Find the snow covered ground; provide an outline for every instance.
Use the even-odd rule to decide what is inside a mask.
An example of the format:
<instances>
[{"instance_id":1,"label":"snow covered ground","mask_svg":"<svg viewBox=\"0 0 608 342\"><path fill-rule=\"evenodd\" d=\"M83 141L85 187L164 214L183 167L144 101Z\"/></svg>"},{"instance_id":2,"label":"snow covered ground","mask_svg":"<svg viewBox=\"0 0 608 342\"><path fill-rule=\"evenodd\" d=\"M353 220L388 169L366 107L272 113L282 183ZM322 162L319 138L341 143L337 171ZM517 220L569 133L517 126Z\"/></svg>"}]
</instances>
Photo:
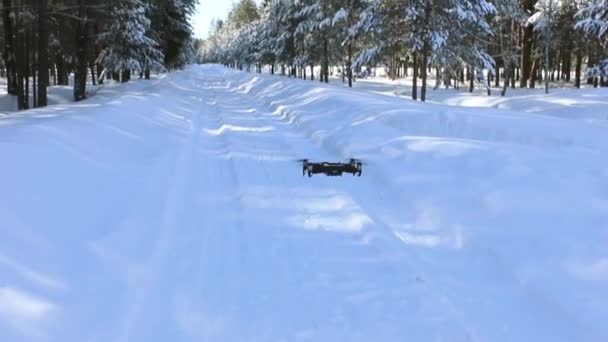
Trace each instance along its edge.
<instances>
[{"instance_id":1,"label":"snow covered ground","mask_svg":"<svg viewBox=\"0 0 608 342\"><path fill-rule=\"evenodd\" d=\"M461 84L460 89L439 87L434 89L435 80L430 80L427 95L427 101L431 103L445 104L453 106L496 108L528 113L608 124L608 88L596 88L582 83L582 89L575 89L572 84L552 82L549 94L545 94L544 83L533 89L508 89L505 97L500 96L501 88L491 86L491 96L487 96L487 91L484 85L476 82L473 94L468 91L468 84ZM372 77L364 79L359 79L354 84L354 89L375 93L411 99L412 80L409 78L392 81L385 77ZM333 83L341 81L337 78Z\"/></svg>"},{"instance_id":2,"label":"snow covered ground","mask_svg":"<svg viewBox=\"0 0 608 342\"><path fill-rule=\"evenodd\" d=\"M514 109L527 108L524 97L510 99L509 110L422 103L319 83L233 71L217 66L200 66L149 82L137 82L101 90L94 98L75 104L53 106L0 117L0 341L608 341L608 248L608 171L605 160L608 149L608 127L602 120L575 120L551 117L552 109L536 115ZM342 160L353 156L367 160L362 177L303 177L297 159ZM599 101L606 97L588 98L584 94L571 104L579 112ZM569 107L567 102L554 102L555 107Z\"/></svg>"},{"instance_id":3,"label":"snow covered ground","mask_svg":"<svg viewBox=\"0 0 608 342\"><path fill-rule=\"evenodd\" d=\"M74 79L73 75L69 75L69 85L52 85L47 88L47 101L49 105L64 105L74 103L74 96L73 89ZM0 78L0 116L5 116L17 111L18 106L17 101L17 97L8 95L7 93L6 78ZM88 97L94 96L102 89L106 90L114 87L119 86L118 82L106 79L103 85L93 85L89 74L87 81L87 89ZM133 82L140 85L129 85L129 89L144 86L145 80L134 78ZM30 83L29 102L31 107L33 107L33 80L30 78ZM156 75L152 74L152 79L162 78L165 75Z\"/></svg>"}]
</instances>

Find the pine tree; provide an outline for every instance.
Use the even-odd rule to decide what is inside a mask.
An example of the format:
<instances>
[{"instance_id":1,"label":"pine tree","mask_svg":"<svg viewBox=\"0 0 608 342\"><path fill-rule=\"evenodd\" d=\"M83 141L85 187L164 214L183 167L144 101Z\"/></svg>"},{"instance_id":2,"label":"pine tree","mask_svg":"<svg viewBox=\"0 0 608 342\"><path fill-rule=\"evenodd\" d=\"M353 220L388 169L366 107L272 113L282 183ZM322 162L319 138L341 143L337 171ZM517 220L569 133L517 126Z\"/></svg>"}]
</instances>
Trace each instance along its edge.
<instances>
[{"instance_id":1,"label":"pine tree","mask_svg":"<svg viewBox=\"0 0 608 342\"><path fill-rule=\"evenodd\" d=\"M151 28L149 36L159 43L158 45L164 57L163 63L166 68L173 69L180 68L192 61L194 57L192 34L192 26L187 19L195 12L196 0L147 0L151 3L148 16L151 21Z\"/></svg>"},{"instance_id":2,"label":"pine tree","mask_svg":"<svg viewBox=\"0 0 608 342\"><path fill-rule=\"evenodd\" d=\"M517 0L496 0L496 14L492 21L493 33L494 31L496 49L498 52L498 64L502 65L504 76L503 85L501 95L505 97L509 84L515 83L515 72L520 60L528 58L525 51L520 55L517 37L520 30L520 24L526 23L528 18L521 7ZM498 86L500 71L498 65L496 68L496 85ZM527 37L524 31L522 36Z\"/></svg>"},{"instance_id":3,"label":"pine tree","mask_svg":"<svg viewBox=\"0 0 608 342\"><path fill-rule=\"evenodd\" d=\"M602 86L608 86L608 51L608 0L589 0L582 3L581 8L575 16L578 21L574 27L581 30L591 39L591 44L593 47L593 57L587 71L587 76L595 79L594 86L598 85L597 79L600 78L600 82Z\"/></svg>"},{"instance_id":4,"label":"pine tree","mask_svg":"<svg viewBox=\"0 0 608 342\"><path fill-rule=\"evenodd\" d=\"M244 26L253 22L260 19L260 14L259 16L258 10L253 0L242 0L236 4L230 12L228 16L228 20L234 23L235 27L239 29Z\"/></svg>"},{"instance_id":5,"label":"pine tree","mask_svg":"<svg viewBox=\"0 0 608 342\"><path fill-rule=\"evenodd\" d=\"M150 21L146 16L146 8L142 0L115 0L112 4L113 17L106 27L105 32L99 35L98 44L104 46L97 60L105 68L107 72L122 73L122 82L130 80L130 71L142 72L147 69L163 69L162 59L164 55L159 51L157 42L148 36L150 27Z\"/></svg>"}]
</instances>

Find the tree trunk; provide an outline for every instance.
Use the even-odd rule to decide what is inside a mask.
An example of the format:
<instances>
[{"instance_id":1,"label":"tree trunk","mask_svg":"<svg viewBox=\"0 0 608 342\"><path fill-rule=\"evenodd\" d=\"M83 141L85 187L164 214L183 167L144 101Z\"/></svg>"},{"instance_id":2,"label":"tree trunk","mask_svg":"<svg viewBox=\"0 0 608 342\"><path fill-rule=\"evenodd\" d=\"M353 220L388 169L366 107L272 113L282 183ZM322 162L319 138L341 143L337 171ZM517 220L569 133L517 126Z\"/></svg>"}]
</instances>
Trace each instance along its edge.
<instances>
[{"instance_id":1,"label":"tree trunk","mask_svg":"<svg viewBox=\"0 0 608 342\"><path fill-rule=\"evenodd\" d=\"M349 87L353 88L352 87L353 79L352 60L353 55L352 42L349 42L348 49L348 58L347 63L348 77L348 81Z\"/></svg>"},{"instance_id":2,"label":"tree trunk","mask_svg":"<svg viewBox=\"0 0 608 342\"><path fill-rule=\"evenodd\" d=\"M7 86L7 93L13 95L17 95L17 74L15 56L15 42L13 28L13 23L11 19L14 16L11 14L12 2L11 0L3 0L3 13L4 39L4 51L3 56L6 68Z\"/></svg>"},{"instance_id":3,"label":"tree trunk","mask_svg":"<svg viewBox=\"0 0 608 342\"><path fill-rule=\"evenodd\" d=\"M422 60L420 64L420 69L422 72L422 86L420 90L420 99L422 102L426 101L426 88L427 70L429 62L428 60L431 47L430 46L430 42L428 41L428 37L423 37L424 43L422 46ZM426 0L426 4L424 8L424 31L428 30L431 24L432 12L431 2Z\"/></svg>"},{"instance_id":4,"label":"tree trunk","mask_svg":"<svg viewBox=\"0 0 608 342\"><path fill-rule=\"evenodd\" d=\"M324 37L323 56L323 69L324 80L322 80L326 83L328 83L329 71L329 65L328 46L328 39Z\"/></svg>"},{"instance_id":5,"label":"tree trunk","mask_svg":"<svg viewBox=\"0 0 608 342\"><path fill-rule=\"evenodd\" d=\"M103 66L100 64L96 64L95 69L96 67L96 72L98 80L98 83L99 85L103 84L105 76L106 75L102 75L103 71Z\"/></svg>"},{"instance_id":6,"label":"tree trunk","mask_svg":"<svg viewBox=\"0 0 608 342\"><path fill-rule=\"evenodd\" d=\"M37 100L38 99L37 94L37 81L38 81L37 77L37 73L35 68L33 68L32 71L32 103L34 108L36 108L38 103Z\"/></svg>"},{"instance_id":7,"label":"tree trunk","mask_svg":"<svg viewBox=\"0 0 608 342\"><path fill-rule=\"evenodd\" d=\"M28 60L26 52L26 38L24 30L19 31L20 23L19 18L16 22L17 35L16 44L17 80L17 90L18 106L18 110L23 110L28 109L28 95L25 88L29 85L25 82L26 80L27 66ZM19 17L22 15L17 15Z\"/></svg>"},{"instance_id":8,"label":"tree trunk","mask_svg":"<svg viewBox=\"0 0 608 342\"><path fill-rule=\"evenodd\" d=\"M596 54L592 49L589 54L588 57L587 62L587 66L591 66L595 65L598 61L598 57L597 59ZM595 78L593 77L588 77L587 80L587 84L590 85L594 84L595 80Z\"/></svg>"},{"instance_id":9,"label":"tree trunk","mask_svg":"<svg viewBox=\"0 0 608 342\"><path fill-rule=\"evenodd\" d=\"M522 28L523 32L521 62L521 69L520 87L523 88L527 87L527 84L531 74L531 61L532 49L534 34L532 25L527 25ZM537 0L524 0L522 5L525 11L529 13L534 13L534 6Z\"/></svg>"},{"instance_id":10,"label":"tree trunk","mask_svg":"<svg viewBox=\"0 0 608 342\"><path fill-rule=\"evenodd\" d=\"M434 89L438 89L441 84L440 68L438 67L435 68L436 80Z\"/></svg>"},{"instance_id":11,"label":"tree trunk","mask_svg":"<svg viewBox=\"0 0 608 342\"><path fill-rule=\"evenodd\" d=\"M28 35L28 39L30 48L28 48L28 60L30 61L28 64L28 81L30 76L32 79L32 85L31 89L32 93L32 102L31 107L36 108L37 104L37 80L36 73L37 75L36 58L36 48L37 42L35 38L36 36L36 22L32 23L31 31ZM36 2L32 8L36 11Z\"/></svg>"},{"instance_id":12,"label":"tree trunk","mask_svg":"<svg viewBox=\"0 0 608 342\"><path fill-rule=\"evenodd\" d=\"M566 82L570 82L571 81L572 57L571 53L569 53L567 57L566 64L566 69L565 80Z\"/></svg>"},{"instance_id":13,"label":"tree trunk","mask_svg":"<svg viewBox=\"0 0 608 342\"><path fill-rule=\"evenodd\" d=\"M469 91L471 94L474 90L474 72L472 67L469 67Z\"/></svg>"},{"instance_id":14,"label":"tree trunk","mask_svg":"<svg viewBox=\"0 0 608 342\"><path fill-rule=\"evenodd\" d=\"M535 58L533 61L532 70L531 69L530 80L530 88L535 88L536 81L538 77L537 78L538 70L540 65L540 61L539 58Z\"/></svg>"},{"instance_id":15,"label":"tree trunk","mask_svg":"<svg viewBox=\"0 0 608 342\"><path fill-rule=\"evenodd\" d=\"M577 51L576 54L575 77L575 84L576 88L580 88L581 80L582 56L583 58L582 53L581 51Z\"/></svg>"},{"instance_id":16,"label":"tree trunk","mask_svg":"<svg viewBox=\"0 0 608 342\"><path fill-rule=\"evenodd\" d=\"M515 88L515 67L512 67L511 70L510 81L511 79L511 88Z\"/></svg>"},{"instance_id":17,"label":"tree trunk","mask_svg":"<svg viewBox=\"0 0 608 342\"><path fill-rule=\"evenodd\" d=\"M122 69L121 82L121 83L125 83L129 81L131 77L131 71L128 69L124 69L123 71Z\"/></svg>"},{"instance_id":18,"label":"tree trunk","mask_svg":"<svg viewBox=\"0 0 608 342\"><path fill-rule=\"evenodd\" d=\"M96 75L95 72L95 68L93 63L89 63L89 69L91 77L92 85L95 86L97 85Z\"/></svg>"},{"instance_id":19,"label":"tree trunk","mask_svg":"<svg viewBox=\"0 0 608 342\"><path fill-rule=\"evenodd\" d=\"M506 93L509 83L510 80L509 80L511 73L510 68L508 68L505 64L504 75L504 81L503 88L501 94L503 97L507 94Z\"/></svg>"},{"instance_id":20,"label":"tree trunk","mask_svg":"<svg viewBox=\"0 0 608 342\"><path fill-rule=\"evenodd\" d=\"M149 68L145 68L144 73L144 79L146 80L150 80L150 70Z\"/></svg>"},{"instance_id":21,"label":"tree trunk","mask_svg":"<svg viewBox=\"0 0 608 342\"><path fill-rule=\"evenodd\" d=\"M26 105L24 103L24 96L25 98L24 89L24 77L23 77L25 73L24 69L25 58L23 53L25 40L23 33L18 32L15 42L16 54L16 62L17 90L16 88L18 105L17 103L18 110L22 110L26 109ZM17 30L19 25L17 20Z\"/></svg>"},{"instance_id":22,"label":"tree trunk","mask_svg":"<svg viewBox=\"0 0 608 342\"><path fill-rule=\"evenodd\" d=\"M497 63L495 75L495 86L498 87L499 87L500 83L500 66L498 62Z\"/></svg>"},{"instance_id":23,"label":"tree trunk","mask_svg":"<svg viewBox=\"0 0 608 342\"><path fill-rule=\"evenodd\" d=\"M67 85L68 81L65 76L66 76L65 66L65 62L63 58L64 57L57 53L56 58L56 68L57 84L62 85Z\"/></svg>"},{"instance_id":24,"label":"tree trunk","mask_svg":"<svg viewBox=\"0 0 608 342\"><path fill-rule=\"evenodd\" d=\"M28 58L27 77L28 83L30 76L32 79L32 88L31 86L32 98L31 107L36 108L37 104L37 76L36 78L37 70L37 55L36 51L37 47L37 21L32 21L30 30L27 35L28 43L27 60ZM32 9L33 13L37 13L38 6L38 2L34 2L32 5ZM29 104L29 94L28 97L28 106ZM30 88L28 84L28 92Z\"/></svg>"},{"instance_id":25,"label":"tree trunk","mask_svg":"<svg viewBox=\"0 0 608 342\"><path fill-rule=\"evenodd\" d=\"M310 64L310 72L311 78L310 76L311 81L314 81L314 65L312 64Z\"/></svg>"},{"instance_id":26,"label":"tree trunk","mask_svg":"<svg viewBox=\"0 0 608 342\"><path fill-rule=\"evenodd\" d=\"M487 95L490 96L491 96L491 82L490 75L488 72L487 83Z\"/></svg>"},{"instance_id":27,"label":"tree trunk","mask_svg":"<svg viewBox=\"0 0 608 342\"><path fill-rule=\"evenodd\" d=\"M425 41L423 48L422 55L422 59L420 69L421 67L421 77L422 81L421 90L421 101L426 101L426 97L427 75L427 66L428 60L429 46L428 42Z\"/></svg>"},{"instance_id":28,"label":"tree trunk","mask_svg":"<svg viewBox=\"0 0 608 342\"><path fill-rule=\"evenodd\" d=\"M30 51L31 49L31 35L29 32L24 35L25 37L24 45L25 45L24 53L25 59L24 63L25 65L25 72L24 76L25 82L25 109L30 109L30 100L29 102L30 95L30 87L31 65Z\"/></svg>"},{"instance_id":29,"label":"tree trunk","mask_svg":"<svg viewBox=\"0 0 608 342\"><path fill-rule=\"evenodd\" d=\"M417 52L414 52L413 57L413 79L412 94L412 98L413 100L417 100L417 91L418 71L419 71L418 67L419 67L418 63Z\"/></svg>"},{"instance_id":30,"label":"tree trunk","mask_svg":"<svg viewBox=\"0 0 608 342\"><path fill-rule=\"evenodd\" d=\"M86 98L87 65L89 59L87 55L87 44L88 22L86 19L87 15L86 0L79 0L79 4L78 17L82 19L77 22L76 43L76 64L74 88L74 100L79 101Z\"/></svg>"},{"instance_id":31,"label":"tree trunk","mask_svg":"<svg viewBox=\"0 0 608 342\"><path fill-rule=\"evenodd\" d=\"M397 73L396 56L395 58L396 52L394 48L393 48L391 52L390 58L389 61L389 70L390 78L393 82L397 77Z\"/></svg>"},{"instance_id":32,"label":"tree trunk","mask_svg":"<svg viewBox=\"0 0 608 342\"><path fill-rule=\"evenodd\" d=\"M38 76L37 107L43 107L47 106L47 87L49 83L49 69L48 46L49 35L48 34L48 0L39 0L38 11L39 15L38 28Z\"/></svg>"}]
</instances>

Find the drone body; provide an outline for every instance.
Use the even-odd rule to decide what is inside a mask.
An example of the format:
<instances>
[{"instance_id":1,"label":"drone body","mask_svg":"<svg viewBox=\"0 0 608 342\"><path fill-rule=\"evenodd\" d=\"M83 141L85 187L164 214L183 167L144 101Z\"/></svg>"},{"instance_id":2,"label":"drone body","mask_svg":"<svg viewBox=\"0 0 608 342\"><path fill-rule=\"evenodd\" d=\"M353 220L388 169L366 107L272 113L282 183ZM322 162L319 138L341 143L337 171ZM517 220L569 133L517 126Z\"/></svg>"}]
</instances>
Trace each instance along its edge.
<instances>
[{"instance_id":1,"label":"drone body","mask_svg":"<svg viewBox=\"0 0 608 342\"><path fill-rule=\"evenodd\" d=\"M362 167L363 163L361 161L354 159L350 159L348 163L334 162L319 162L317 163L308 161L306 158L302 162L302 168L303 176L307 174L310 178L314 174L318 174L322 173L328 176L342 176L342 173L350 173L354 176L361 176L362 172Z\"/></svg>"}]
</instances>

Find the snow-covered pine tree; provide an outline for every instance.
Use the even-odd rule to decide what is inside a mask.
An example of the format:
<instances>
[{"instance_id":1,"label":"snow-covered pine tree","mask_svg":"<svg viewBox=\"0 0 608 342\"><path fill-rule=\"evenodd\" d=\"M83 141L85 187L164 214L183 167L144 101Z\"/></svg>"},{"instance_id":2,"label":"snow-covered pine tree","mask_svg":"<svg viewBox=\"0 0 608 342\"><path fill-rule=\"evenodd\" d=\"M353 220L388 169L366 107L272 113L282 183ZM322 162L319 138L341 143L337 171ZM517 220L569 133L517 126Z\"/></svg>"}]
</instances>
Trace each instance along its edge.
<instances>
[{"instance_id":1,"label":"snow-covered pine tree","mask_svg":"<svg viewBox=\"0 0 608 342\"><path fill-rule=\"evenodd\" d=\"M73 92L75 101L79 101L86 98L87 62L88 64L87 47L88 43L87 41L88 29L86 0L78 0L78 17L82 20L79 20L77 25L76 53L76 57L75 62L76 66L74 74L74 85Z\"/></svg>"},{"instance_id":2,"label":"snow-covered pine tree","mask_svg":"<svg viewBox=\"0 0 608 342\"><path fill-rule=\"evenodd\" d=\"M242 67L246 67L247 71L251 71L252 64L257 64L260 55L258 31L257 28L259 21L254 21L256 22L242 24L242 25L238 31L237 37L235 42L234 57Z\"/></svg>"},{"instance_id":3,"label":"snow-covered pine tree","mask_svg":"<svg viewBox=\"0 0 608 342\"><path fill-rule=\"evenodd\" d=\"M258 10L253 0L240 0L232 9L229 13L228 20L233 23L237 29L240 29L241 27L260 19L260 14L259 16Z\"/></svg>"},{"instance_id":4,"label":"snow-covered pine tree","mask_svg":"<svg viewBox=\"0 0 608 342\"><path fill-rule=\"evenodd\" d=\"M277 56L275 52L276 41L278 34L276 30L276 23L270 16L271 12L271 0L265 0L261 5L259 10L260 12L260 22L258 27L259 31L260 56L259 63L263 65L270 65L270 74L274 74L275 70L275 65L277 62Z\"/></svg>"},{"instance_id":5,"label":"snow-covered pine tree","mask_svg":"<svg viewBox=\"0 0 608 342\"><path fill-rule=\"evenodd\" d=\"M121 79L124 83L129 80L131 71L142 72L147 68L154 69L162 67L163 54L159 51L157 42L149 37L150 21L146 15L146 5L140 0L113 0L111 12L112 18L98 38L98 43L103 47L96 61L105 68L106 72L121 73Z\"/></svg>"},{"instance_id":6,"label":"snow-covered pine tree","mask_svg":"<svg viewBox=\"0 0 608 342\"><path fill-rule=\"evenodd\" d=\"M273 0L270 5L270 18L274 21L273 28L275 33L274 50L278 63L281 64L281 73L285 75L285 65L292 67L295 59L295 53L294 40L297 24L294 19L296 14L295 11L294 0ZM289 74L291 77L291 70Z\"/></svg>"},{"instance_id":7,"label":"snow-covered pine tree","mask_svg":"<svg viewBox=\"0 0 608 342\"><path fill-rule=\"evenodd\" d=\"M364 65L369 65L381 62L388 67L389 77L394 80L397 76L397 71L399 64L399 60L405 56L407 46L411 45L411 39L414 27L407 27L408 23L403 20L408 5L405 1L389 0L372 0L361 13L358 21L352 28L353 32L363 38L361 42L362 45L361 50L356 56L353 64L356 69Z\"/></svg>"},{"instance_id":8,"label":"snow-covered pine tree","mask_svg":"<svg viewBox=\"0 0 608 342\"><path fill-rule=\"evenodd\" d=\"M598 86L598 77L599 83L603 86L608 86L608 0L582 0L580 8L575 17L578 20L574 27L581 30L591 39L591 44L593 47L587 71L587 76L594 79L594 86Z\"/></svg>"},{"instance_id":9,"label":"snow-covered pine tree","mask_svg":"<svg viewBox=\"0 0 608 342\"><path fill-rule=\"evenodd\" d=\"M517 42L518 32L519 25L526 23L528 16L521 7L518 0L496 0L495 5L497 10L492 22L492 26L497 47L498 63L496 70L496 81L498 86L500 71L499 65L502 65L504 77L504 81L501 96L505 96L509 85L514 83L515 70L519 62L520 54ZM522 58L524 58L526 53L522 53ZM524 32L523 37L527 34Z\"/></svg>"},{"instance_id":10,"label":"snow-covered pine tree","mask_svg":"<svg viewBox=\"0 0 608 342\"><path fill-rule=\"evenodd\" d=\"M275 29L275 23L270 16L270 0L265 0L259 10L260 14L260 19L257 27L259 31L258 33L259 55L258 62L262 65L270 65L270 70L271 74L274 74L276 61L275 49L277 33Z\"/></svg>"},{"instance_id":11,"label":"snow-covered pine tree","mask_svg":"<svg viewBox=\"0 0 608 342\"><path fill-rule=\"evenodd\" d=\"M447 39L445 43L433 47L432 63L436 65L437 70L443 69L443 73L437 72L445 77L456 78L458 74L463 72L465 65L468 71L469 81L469 91L473 91L475 80L484 80L484 69L490 74L494 74L495 62L488 52L488 40L494 34L486 18L496 13L496 6L484 0L450 0L450 7L455 10L442 12L441 16L447 25L446 29L436 31L440 38L447 32Z\"/></svg>"},{"instance_id":12,"label":"snow-covered pine tree","mask_svg":"<svg viewBox=\"0 0 608 342\"><path fill-rule=\"evenodd\" d=\"M353 56L356 52L357 34L356 24L359 20L360 14L363 8L363 2L359 0L342 0L337 3L340 7L336 12L332 21L332 25L338 27L338 35L340 42L340 46L342 50L346 49L344 65L345 65L345 70L343 74L343 79L345 73L348 78L349 87L352 87L353 77Z\"/></svg>"},{"instance_id":13,"label":"snow-covered pine tree","mask_svg":"<svg viewBox=\"0 0 608 342\"><path fill-rule=\"evenodd\" d=\"M458 46L469 46L464 57L464 62L471 66L471 74L470 91L473 91L473 78L485 81L487 91L489 96L491 94L489 82L489 76L496 74L495 61L488 50L489 46L488 41L494 34L487 19L492 15L496 15L496 8L492 3L485 0L478 0L474 2L463 1L463 11L458 14L462 19L462 25L459 29L468 40L465 37L465 44L459 43ZM483 69L488 72L488 79L484 79Z\"/></svg>"},{"instance_id":14,"label":"snow-covered pine tree","mask_svg":"<svg viewBox=\"0 0 608 342\"><path fill-rule=\"evenodd\" d=\"M322 32L318 30L319 23L322 18L322 5L319 1L313 0L304 0L294 4L295 20L297 25L294 35L294 46L296 50L296 54L295 63L301 68L305 68L310 65L310 71L311 79L314 80L314 65L318 63L323 65L323 45L318 43L322 40ZM323 67L318 79L323 80L325 68Z\"/></svg>"},{"instance_id":15,"label":"snow-covered pine tree","mask_svg":"<svg viewBox=\"0 0 608 342\"><path fill-rule=\"evenodd\" d=\"M257 8L252 0L241 0L230 10L227 20L227 25L223 27L222 34L226 37L230 36L233 39L224 39L222 46L222 56L240 69L246 66L249 71L252 64L257 62L260 57L260 48L257 43L259 42L259 31L260 23Z\"/></svg>"},{"instance_id":16,"label":"snow-covered pine tree","mask_svg":"<svg viewBox=\"0 0 608 342\"><path fill-rule=\"evenodd\" d=\"M604 39L608 38L608 0L582 0L580 9L576 16L579 21L577 22L575 27L581 29L587 33L600 39Z\"/></svg>"},{"instance_id":17,"label":"snow-covered pine tree","mask_svg":"<svg viewBox=\"0 0 608 342\"><path fill-rule=\"evenodd\" d=\"M180 68L192 61L194 57L193 42L192 38L193 34L193 30L189 20L190 16L194 13L197 0L144 0L151 4L151 11L150 16L152 33L149 35L158 42L160 49L164 56L164 66L170 69Z\"/></svg>"},{"instance_id":18,"label":"snow-covered pine tree","mask_svg":"<svg viewBox=\"0 0 608 342\"><path fill-rule=\"evenodd\" d=\"M502 18L513 17L521 17L516 22L521 33L520 46L520 61L519 66L521 70L520 80L520 88L525 88L529 84L533 88L535 77L533 71L533 47L535 43L534 25L525 21L535 12L535 4L537 0L497 0L495 5L499 10L498 16ZM498 86L500 78L500 71L497 65L496 84ZM504 12L505 8L512 12ZM504 19L501 19L503 22L504 25ZM498 22L495 19L494 23ZM494 43L497 43L496 39ZM502 44L498 43L499 46Z\"/></svg>"},{"instance_id":19,"label":"snow-covered pine tree","mask_svg":"<svg viewBox=\"0 0 608 342\"><path fill-rule=\"evenodd\" d=\"M433 57L433 53L445 47L447 43L453 24L453 9L455 4L448 0L438 0L434 1L420 0L411 0L407 9L404 20L414 29L413 34L410 39L411 43L411 48L415 57L419 60L419 65L421 80L421 88L420 97L421 101L426 101L427 81L427 71L429 64Z\"/></svg>"},{"instance_id":20,"label":"snow-covered pine tree","mask_svg":"<svg viewBox=\"0 0 608 342\"><path fill-rule=\"evenodd\" d=\"M562 3L554 0L540 0L535 4L536 13L528 19L528 24L534 24L534 30L540 38L538 53L543 56L544 73L544 77L546 84L546 91L548 91L550 75L554 66L553 60L554 52L558 43L554 36L557 30L556 15Z\"/></svg>"},{"instance_id":21,"label":"snow-covered pine tree","mask_svg":"<svg viewBox=\"0 0 608 342\"><path fill-rule=\"evenodd\" d=\"M330 65L342 64L343 57L345 54L342 47L342 40L340 39L341 29L335 25L340 17L343 1L339 0L311 0L307 1L301 1L305 4L299 8L297 13L297 17L300 21L297 28L298 32L306 32L311 41L308 45L307 53L312 56L309 62L315 63L317 60L321 66L320 81L328 82Z\"/></svg>"}]
</instances>

